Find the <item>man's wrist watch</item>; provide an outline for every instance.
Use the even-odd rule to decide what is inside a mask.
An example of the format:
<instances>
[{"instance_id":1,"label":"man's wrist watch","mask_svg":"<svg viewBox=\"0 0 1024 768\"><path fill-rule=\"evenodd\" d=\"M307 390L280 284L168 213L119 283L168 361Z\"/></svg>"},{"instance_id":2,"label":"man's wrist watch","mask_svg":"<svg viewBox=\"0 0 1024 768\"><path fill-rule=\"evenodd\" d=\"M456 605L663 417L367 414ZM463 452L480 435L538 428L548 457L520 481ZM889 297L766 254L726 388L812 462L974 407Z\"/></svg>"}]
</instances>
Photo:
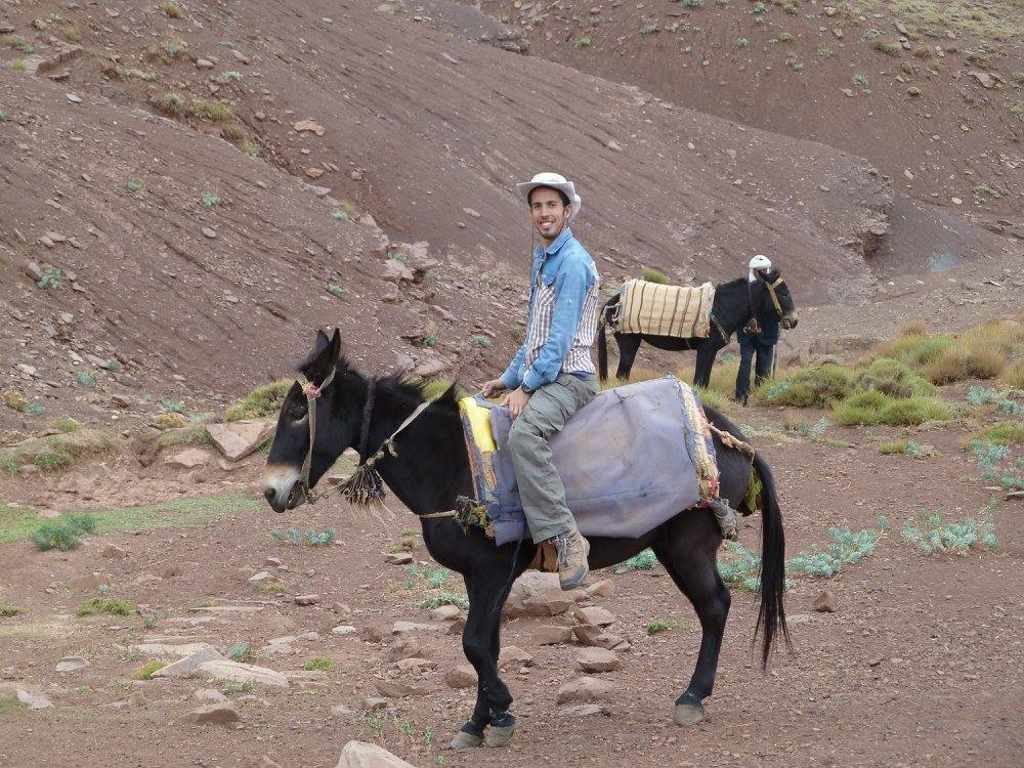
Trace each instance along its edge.
<instances>
[{"instance_id":1,"label":"man's wrist watch","mask_svg":"<svg viewBox=\"0 0 1024 768\"><path fill-rule=\"evenodd\" d=\"M520 386L520 387L524 394L528 395L532 395L536 390L528 388L525 384L524 384Z\"/></svg>"}]
</instances>

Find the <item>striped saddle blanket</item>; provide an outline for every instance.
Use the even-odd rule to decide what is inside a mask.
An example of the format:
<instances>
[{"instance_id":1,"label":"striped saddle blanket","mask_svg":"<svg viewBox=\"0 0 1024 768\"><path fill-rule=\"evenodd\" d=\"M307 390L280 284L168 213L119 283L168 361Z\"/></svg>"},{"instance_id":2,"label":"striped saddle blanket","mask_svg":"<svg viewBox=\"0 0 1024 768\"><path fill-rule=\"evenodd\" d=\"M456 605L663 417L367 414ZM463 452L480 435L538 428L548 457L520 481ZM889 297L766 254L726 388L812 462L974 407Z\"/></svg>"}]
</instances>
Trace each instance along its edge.
<instances>
[{"instance_id":1,"label":"striped saddle blanket","mask_svg":"<svg viewBox=\"0 0 1024 768\"><path fill-rule=\"evenodd\" d=\"M692 388L671 376L606 390L576 413L551 441L553 460L566 489L566 501L585 536L638 538L681 512L718 496L718 471L711 433L702 407ZM459 403L474 484L475 502L484 508L497 545L530 537L507 444L512 421L507 409L476 398L465 398Z\"/></svg>"},{"instance_id":2,"label":"striped saddle blanket","mask_svg":"<svg viewBox=\"0 0 1024 768\"><path fill-rule=\"evenodd\" d=\"M710 334L710 316L715 293L714 285L709 282L697 287L671 286L635 279L624 282L617 311L611 319L612 326L620 333L635 333L683 338L707 338Z\"/></svg>"}]
</instances>

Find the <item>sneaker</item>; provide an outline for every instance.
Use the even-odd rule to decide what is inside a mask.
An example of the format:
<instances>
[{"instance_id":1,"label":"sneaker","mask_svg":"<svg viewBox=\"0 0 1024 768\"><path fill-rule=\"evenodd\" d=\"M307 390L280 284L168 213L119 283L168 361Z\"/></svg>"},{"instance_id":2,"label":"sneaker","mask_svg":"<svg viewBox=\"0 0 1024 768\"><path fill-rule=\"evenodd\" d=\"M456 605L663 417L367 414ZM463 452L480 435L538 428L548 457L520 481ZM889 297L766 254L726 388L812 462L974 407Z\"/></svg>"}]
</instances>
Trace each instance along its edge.
<instances>
[{"instance_id":1,"label":"sneaker","mask_svg":"<svg viewBox=\"0 0 1024 768\"><path fill-rule=\"evenodd\" d=\"M588 560L590 547L586 539L575 529L553 538L557 552L558 571L561 589L570 590L581 586L589 573L589 567Z\"/></svg>"}]
</instances>

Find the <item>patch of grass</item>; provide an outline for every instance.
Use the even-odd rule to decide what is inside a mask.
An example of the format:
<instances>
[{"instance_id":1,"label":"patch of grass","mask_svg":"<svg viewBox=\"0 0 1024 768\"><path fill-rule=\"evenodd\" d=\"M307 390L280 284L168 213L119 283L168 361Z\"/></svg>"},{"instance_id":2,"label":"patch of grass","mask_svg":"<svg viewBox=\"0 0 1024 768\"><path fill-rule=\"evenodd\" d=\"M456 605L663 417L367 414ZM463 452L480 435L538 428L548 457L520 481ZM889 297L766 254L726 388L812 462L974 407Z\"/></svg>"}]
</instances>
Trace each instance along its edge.
<instances>
[{"instance_id":1,"label":"patch of grass","mask_svg":"<svg viewBox=\"0 0 1024 768\"><path fill-rule=\"evenodd\" d=\"M183 17L184 13L181 7L175 2L169 1L161 4L160 7L161 11L168 17L174 19L179 19Z\"/></svg>"},{"instance_id":2,"label":"patch of grass","mask_svg":"<svg viewBox=\"0 0 1024 768\"><path fill-rule=\"evenodd\" d=\"M57 429L59 432L67 434L77 431L82 425L76 420L70 417L62 417L53 421L53 428Z\"/></svg>"},{"instance_id":3,"label":"patch of grass","mask_svg":"<svg viewBox=\"0 0 1024 768\"><path fill-rule=\"evenodd\" d=\"M749 47L750 43L749 39L745 37L740 37L735 40L735 45L740 48L744 48Z\"/></svg>"},{"instance_id":4,"label":"patch of grass","mask_svg":"<svg viewBox=\"0 0 1024 768\"><path fill-rule=\"evenodd\" d=\"M27 398L19 391L13 388L5 390L0 398L6 407L19 412L23 412L27 409L29 402Z\"/></svg>"},{"instance_id":5,"label":"patch of grass","mask_svg":"<svg viewBox=\"0 0 1024 768\"><path fill-rule=\"evenodd\" d=\"M230 123L221 129L221 137L227 141L236 144L240 143L247 138L247 134L244 129L238 123Z\"/></svg>"},{"instance_id":6,"label":"patch of grass","mask_svg":"<svg viewBox=\"0 0 1024 768\"><path fill-rule=\"evenodd\" d=\"M573 42L574 47L578 49L583 48L589 48L592 44L592 39L590 35L583 34L576 37Z\"/></svg>"},{"instance_id":7,"label":"patch of grass","mask_svg":"<svg viewBox=\"0 0 1024 768\"><path fill-rule=\"evenodd\" d=\"M843 425L873 425L884 424L892 426L914 426L931 421L948 421L953 415L950 407L942 401L931 397L894 398L873 389L851 395L835 406L833 416L837 423Z\"/></svg>"},{"instance_id":8,"label":"patch of grass","mask_svg":"<svg viewBox=\"0 0 1024 768\"><path fill-rule=\"evenodd\" d=\"M906 455L915 458L924 458L934 455L934 449L911 440L907 439L883 443L879 445L879 453L883 455Z\"/></svg>"},{"instance_id":9,"label":"patch of grass","mask_svg":"<svg viewBox=\"0 0 1024 768\"><path fill-rule=\"evenodd\" d=\"M8 618L13 617L20 613L20 609L13 605L5 602L0 602L0 618Z\"/></svg>"},{"instance_id":10,"label":"patch of grass","mask_svg":"<svg viewBox=\"0 0 1024 768\"><path fill-rule=\"evenodd\" d=\"M79 617L98 615L131 616L137 612L136 606L128 600L111 598L97 598L89 599L81 604L76 612Z\"/></svg>"},{"instance_id":11,"label":"patch of grass","mask_svg":"<svg viewBox=\"0 0 1024 768\"><path fill-rule=\"evenodd\" d=\"M430 596L426 598L419 603L419 607L425 609L433 609L447 605L453 605L458 607L463 610L468 610L469 606L469 602L467 596L447 591L443 591L439 594Z\"/></svg>"},{"instance_id":12,"label":"patch of grass","mask_svg":"<svg viewBox=\"0 0 1024 768\"><path fill-rule=\"evenodd\" d=\"M943 385L974 378L985 380L995 378L1001 374L1007 363L1006 357L995 349L980 347L972 347L958 343L946 351L942 356L927 367L926 372L929 380L938 385Z\"/></svg>"},{"instance_id":13,"label":"patch of grass","mask_svg":"<svg viewBox=\"0 0 1024 768\"><path fill-rule=\"evenodd\" d=\"M244 154L252 159L258 159L261 153L259 145L253 140L249 139L242 142L242 143L239 147Z\"/></svg>"},{"instance_id":14,"label":"patch of grass","mask_svg":"<svg viewBox=\"0 0 1024 768\"><path fill-rule=\"evenodd\" d=\"M992 550L998 548L998 540L990 514L986 511L973 518L966 518L947 522L939 512L919 516L917 520L908 520L902 530L902 538L927 554L950 553L965 555L972 549L986 548Z\"/></svg>"},{"instance_id":15,"label":"patch of grass","mask_svg":"<svg viewBox=\"0 0 1024 768\"><path fill-rule=\"evenodd\" d=\"M828 531L832 541L827 550L821 553L799 554L787 561L787 572L816 577L832 577L841 571L844 566L855 563L874 553L882 531L874 529L864 529L855 533L847 528L832 528Z\"/></svg>"},{"instance_id":16,"label":"patch of grass","mask_svg":"<svg viewBox=\"0 0 1024 768\"><path fill-rule=\"evenodd\" d=\"M17 58L11 63L11 68L14 72L19 73L25 73L27 70L27 64L25 60L21 58Z\"/></svg>"},{"instance_id":17,"label":"patch of grass","mask_svg":"<svg viewBox=\"0 0 1024 768\"><path fill-rule=\"evenodd\" d=\"M638 570L652 570L657 563L657 558L652 549L645 549L636 555L622 562L613 569L613 573L620 574Z\"/></svg>"},{"instance_id":18,"label":"patch of grass","mask_svg":"<svg viewBox=\"0 0 1024 768\"><path fill-rule=\"evenodd\" d=\"M69 23L64 26L61 31L64 39L70 43L77 43L81 41L81 32L77 26Z\"/></svg>"},{"instance_id":19,"label":"patch of grass","mask_svg":"<svg viewBox=\"0 0 1024 768\"><path fill-rule=\"evenodd\" d=\"M718 571L723 581L731 587L756 593L760 588L761 557L737 542L727 541L725 551L726 558L719 556Z\"/></svg>"},{"instance_id":20,"label":"patch of grass","mask_svg":"<svg viewBox=\"0 0 1024 768\"><path fill-rule=\"evenodd\" d=\"M239 695L246 695L254 693L256 688L254 681L249 680L245 681L228 681L224 683L221 690L226 696Z\"/></svg>"},{"instance_id":21,"label":"patch of grass","mask_svg":"<svg viewBox=\"0 0 1024 768\"><path fill-rule=\"evenodd\" d=\"M176 117L185 114L187 110L187 102L183 96L174 92L165 92L151 97L150 102L159 112L165 115Z\"/></svg>"},{"instance_id":22,"label":"patch of grass","mask_svg":"<svg viewBox=\"0 0 1024 768\"><path fill-rule=\"evenodd\" d=\"M670 620L654 619L646 625L646 630L647 634L652 636L661 633L672 630L676 628L676 623Z\"/></svg>"},{"instance_id":23,"label":"patch of grass","mask_svg":"<svg viewBox=\"0 0 1024 768\"><path fill-rule=\"evenodd\" d=\"M47 470L55 470L69 466L78 460L107 455L115 452L118 448L117 438L109 433L94 429L79 429L73 432L56 434L27 440L7 448L0 448L0 463L18 466L26 464L33 464Z\"/></svg>"},{"instance_id":24,"label":"patch of grass","mask_svg":"<svg viewBox=\"0 0 1024 768\"><path fill-rule=\"evenodd\" d=\"M186 410L186 407L183 401L172 400L167 398L163 398L159 401L162 408L167 412L179 414L184 414Z\"/></svg>"},{"instance_id":25,"label":"patch of grass","mask_svg":"<svg viewBox=\"0 0 1024 768\"><path fill-rule=\"evenodd\" d=\"M79 545L81 537L94 532L96 527L96 519L89 514L71 514L65 515L58 519L42 522L32 534L32 540L40 551L48 551L52 549L58 549L62 551L70 551Z\"/></svg>"},{"instance_id":26,"label":"patch of grass","mask_svg":"<svg viewBox=\"0 0 1024 768\"><path fill-rule=\"evenodd\" d=\"M81 370L76 372L75 378L78 385L83 387L90 388L94 387L96 384L96 377L91 371Z\"/></svg>"},{"instance_id":27,"label":"patch of grass","mask_svg":"<svg viewBox=\"0 0 1024 768\"><path fill-rule=\"evenodd\" d=\"M223 201L220 197L214 193L207 191L202 192L201 202L203 207L209 209L218 206Z\"/></svg>"},{"instance_id":28,"label":"patch of grass","mask_svg":"<svg viewBox=\"0 0 1024 768\"><path fill-rule=\"evenodd\" d=\"M641 279L648 282L660 284L668 284L669 280L665 273L655 268L646 267L641 270Z\"/></svg>"},{"instance_id":29,"label":"patch of grass","mask_svg":"<svg viewBox=\"0 0 1024 768\"><path fill-rule=\"evenodd\" d=\"M473 346L484 348L488 348L494 345L491 339L485 335L472 335L469 340Z\"/></svg>"},{"instance_id":30,"label":"patch of grass","mask_svg":"<svg viewBox=\"0 0 1024 768\"><path fill-rule=\"evenodd\" d=\"M875 352L874 358L891 358L912 368L919 369L927 366L940 358L953 345L954 340L951 336L945 335L929 336L922 326L914 325L906 327L898 338L879 347Z\"/></svg>"},{"instance_id":31,"label":"patch of grass","mask_svg":"<svg viewBox=\"0 0 1024 768\"><path fill-rule=\"evenodd\" d=\"M59 288L63 274L59 268L53 267L46 267L43 271L40 279L36 282L36 286L41 289Z\"/></svg>"},{"instance_id":32,"label":"patch of grass","mask_svg":"<svg viewBox=\"0 0 1024 768\"><path fill-rule=\"evenodd\" d=\"M286 396L294 381L286 379L281 379L269 384L263 385L258 387L229 406L225 413L225 420L229 422L250 419L256 419L278 414Z\"/></svg>"},{"instance_id":33,"label":"patch of grass","mask_svg":"<svg viewBox=\"0 0 1024 768\"><path fill-rule=\"evenodd\" d=\"M765 2L758 1L753 4L751 11L752 15L759 16L767 13L768 8Z\"/></svg>"},{"instance_id":34,"label":"patch of grass","mask_svg":"<svg viewBox=\"0 0 1024 768\"><path fill-rule=\"evenodd\" d=\"M133 676L137 679L142 680L152 680L155 673L168 665L168 663L160 660L153 660L148 662L142 667L135 672Z\"/></svg>"},{"instance_id":35,"label":"patch of grass","mask_svg":"<svg viewBox=\"0 0 1024 768\"><path fill-rule=\"evenodd\" d=\"M862 390L875 390L896 398L908 398L918 396L931 396L935 394L935 387L903 363L895 359L882 357L874 360L866 370L859 374L855 382L856 388Z\"/></svg>"},{"instance_id":36,"label":"patch of grass","mask_svg":"<svg viewBox=\"0 0 1024 768\"><path fill-rule=\"evenodd\" d=\"M15 693L4 692L0 694L0 717L4 717L10 715L24 712L28 709L28 705L20 701Z\"/></svg>"},{"instance_id":37,"label":"patch of grass","mask_svg":"<svg viewBox=\"0 0 1024 768\"><path fill-rule=\"evenodd\" d=\"M703 4L703 0L682 0L682 5L687 8L694 9L701 7Z\"/></svg>"},{"instance_id":38,"label":"patch of grass","mask_svg":"<svg viewBox=\"0 0 1024 768\"><path fill-rule=\"evenodd\" d=\"M225 495L180 499L153 505L133 507L96 509L88 514L96 520L95 533L100 535L118 532L131 532L171 527L194 527L244 512L250 512L260 508L260 502L252 497L236 495ZM29 538L41 522L34 509L0 504L0 544Z\"/></svg>"},{"instance_id":39,"label":"patch of grass","mask_svg":"<svg viewBox=\"0 0 1024 768\"><path fill-rule=\"evenodd\" d=\"M1015 389L1024 390L1024 360L1018 360L1007 367L1000 375L1000 381Z\"/></svg>"},{"instance_id":40,"label":"patch of grass","mask_svg":"<svg viewBox=\"0 0 1024 768\"><path fill-rule=\"evenodd\" d=\"M817 53L819 57L824 58L830 58L834 55L833 48L826 46L819 46L817 49Z\"/></svg>"},{"instance_id":41,"label":"patch of grass","mask_svg":"<svg viewBox=\"0 0 1024 768\"><path fill-rule=\"evenodd\" d=\"M233 643L225 648L225 655L231 660L240 663L247 663L254 660L254 654L250 643L244 641Z\"/></svg>"},{"instance_id":42,"label":"patch of grass","mask_svg":"<svg viewBox=\"0 0 1024 768\"><path fill-rule=\"evenodd\" d=\"M1015 401L1006 393L983 387L971 386L966 393L966 401L973 406L994 405L997 412L1006 415L1024 417L1024 404Z\"/></svg>"},{"instance_id":43,"label":"patch of grass","mask_svg":"<svg viewBox=\"0 0 1024 768\"><path fill-rule=\"evenodd\" d=\"M313 530L307 530L304 535L299 528L290 528L285 530L275 529L271 530L271 537L276 541L300 546L303 542L310 546L325 546L331 544L335 540L336 532L332 527L320 532Z\"/></svg>"},{"instance_id":44,"label":"patch of grass","mask_svg":"<svg viewBox=\"0 0 1024 768\"><path fill-rule=\"evenodd\" d=\"M1017 422L1003 421L992 426L982 434L982 438L995 445L1004 446L1013 446L1024 445L1024 422Z\"/></svg>"},{"instance_id":45,"label":"patch of grass","mask_svg":"<svg viewBox=\"0 0 1024 768\"><path fill-rule=\"evenodd\" d=\"M758 389L754 394L755 401L770 405L796 407L814 407L823 408L843 399L851 393L854 387L850 370L832 363L819 366L801 369Z\"/></svg>"},{"instance_id":46,"label":"patch of grass","mask_svg":"<svg viewBox=\"0 0 1024 768\"><path fill-rule=\"evenodd\" d=\"M29 41L22 37L17 35L5 35L0 40L0 44L18 51L25 54L32 54L34 51L34 47Z\"/></svg>"},{"instance_id":47,"label":"patch of grass","mask_svg":"<svg viewBox=\"0 0 1024 768\"><path fill-rule=\"evenodd\" d=\"M334 663L331 659L323 657L314 657L304 662L303 669L307 671L323 671L328 672L334 670Z\"/></svg>"},{"instance_id":48,"label":"patch of grass","mask_svg":"<svg viewBox=\"0 0 1024 768\"><path fill-rule=\"evenodd\" d=\"M327 285L325 290L330 294L340 299L344 299L347 293L346 289L338 283L332 282Z\"/></svg>"},{"instance_id":49,"label":"patch of grass","mask_svg":"<svg viewBox=\"0 0 1024 768\"><path fill-rule=\"evenodd\" d=\"M790 43L795 39L793 34L788 32L781 32L778 36L778 41L782 43Z\"/></svg>"},{"instance_id":50,"label":"patch of grass","mask_svg":"<svg viewBox=\"0 0 1024 768\"><path fill-rule=\"evenodd\" d=\"M228 70L223 72L215 78L218 83L225 84L232 82L237 82L242 79L242 75L239 71L233 70Z\"/></svg>"},{"instance_id":51,"label":"patch of grass","mask_svg":"<svg viewBox=\"0 0 1024 768\"><path fill-rule=\"evenodd\" d=\"M138 179L129 179L126 183L126 190L130 193L135 193L140 191L144 189L144 182Z\"/></svg>"},{"instance_id":52,"label":"patch of grass","mask_svg":"<svg viewBox=\"0 0 1024 768\"><path fill-rule=\"evenodd\" d=\"M872 45L874 49L887 55L893 57L898 57L902 51L902 47L900 43L896 41L885 39L876 39Z\"/></svg>"},{"instance_id":53,"label":"patch of grass","mask_svg":"<svg viewBox=\"0 0 1024 768\"><path fill-rule=\"evenodd\" d=\"M227 122L234 119L234 114L233 107L225 101L215 101L196 98L191 101L189 108L189 114L197 118L207 120L213 122Z\"/></svg>"},{"instance_id":54,"label":"patch of grass","mask_svg":"<svg viewBox=\"0 0 1024 768\"><path fill-rule=\"evenodd\" d=\"M659 22L655 19L643 19L638 33L643 37L658 33L660 30Z\"/></svg>"},{"instance_id":55,"label":"patch of grass","mask_svg":"<svg viewBox=\"0 0 1024 768\"><path fill-rule=\"evenodd\" d=\"M406 577L404 584L405 589L413 589L422 584L432 589L441 589L446 583L450 575L450 571L443 567L423 566L413 563L405 568Z\"/></svg>"},{"instance_id":56,"label":"patch of grass","mask_svg":"<svg viewBox=\"0 0 1024 768\"><path fill-rule=\"evenodd\" d=\"M863 73L858 72L853 75L852 79L854 84L866 91L870 88L870 82L867 76Z\"/></svg>"},{"instance_id":57,"label":"patch of grass","mask_svg":"<svg viewBox=\"0 0 1024 768\"><path fill-rule=\"evenodd\" d=\"M170 61L175 60L184 54L188 47L188 43L180 38L169 38L160 45L165 58Z\"/></svg>"}]
</instances>

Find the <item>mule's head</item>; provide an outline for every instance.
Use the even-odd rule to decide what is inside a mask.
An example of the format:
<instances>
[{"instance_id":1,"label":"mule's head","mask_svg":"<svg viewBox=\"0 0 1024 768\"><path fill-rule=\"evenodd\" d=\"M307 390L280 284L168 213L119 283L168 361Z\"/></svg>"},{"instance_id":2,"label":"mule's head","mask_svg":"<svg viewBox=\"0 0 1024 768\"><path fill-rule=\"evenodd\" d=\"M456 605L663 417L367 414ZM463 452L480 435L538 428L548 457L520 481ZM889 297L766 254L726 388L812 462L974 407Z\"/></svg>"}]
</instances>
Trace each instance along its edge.
<instances>
[{"instance_id":1,"label":"mule's head","mask_svg":"<svg viewBox=\"0 0 1024 768\"><path fill-rule=\"evenodd\" d=\"M296 368L314 388L320 388L319 395L310 400L298 380L289 390L282 406L263 478L264 496L275 511L280 513L297 506L307 500L302 480L302 470L310 445L309 406L315 407L315 432L309 466L308 487L312 488L346 448L352 446L357 438L361 415L361 376L348 368L340 353L341 347L340 332L336 329L331 339L318 330L313 352Z\"/></svg>"},{"instance_id":2,"label":"mule's head","mask_svg":"<svg viewBox=\"0 0 1024 768\"><path fill-rule=\"evenodd\" d=\"M780 320L780 325L785 329L791 329L796 327L798 322L798 315L794 301L790 291L779 271L773 270L754 272L758 279L764 286L766 290L765 300L770 303Z\"/></svg>"}]
</instances>

